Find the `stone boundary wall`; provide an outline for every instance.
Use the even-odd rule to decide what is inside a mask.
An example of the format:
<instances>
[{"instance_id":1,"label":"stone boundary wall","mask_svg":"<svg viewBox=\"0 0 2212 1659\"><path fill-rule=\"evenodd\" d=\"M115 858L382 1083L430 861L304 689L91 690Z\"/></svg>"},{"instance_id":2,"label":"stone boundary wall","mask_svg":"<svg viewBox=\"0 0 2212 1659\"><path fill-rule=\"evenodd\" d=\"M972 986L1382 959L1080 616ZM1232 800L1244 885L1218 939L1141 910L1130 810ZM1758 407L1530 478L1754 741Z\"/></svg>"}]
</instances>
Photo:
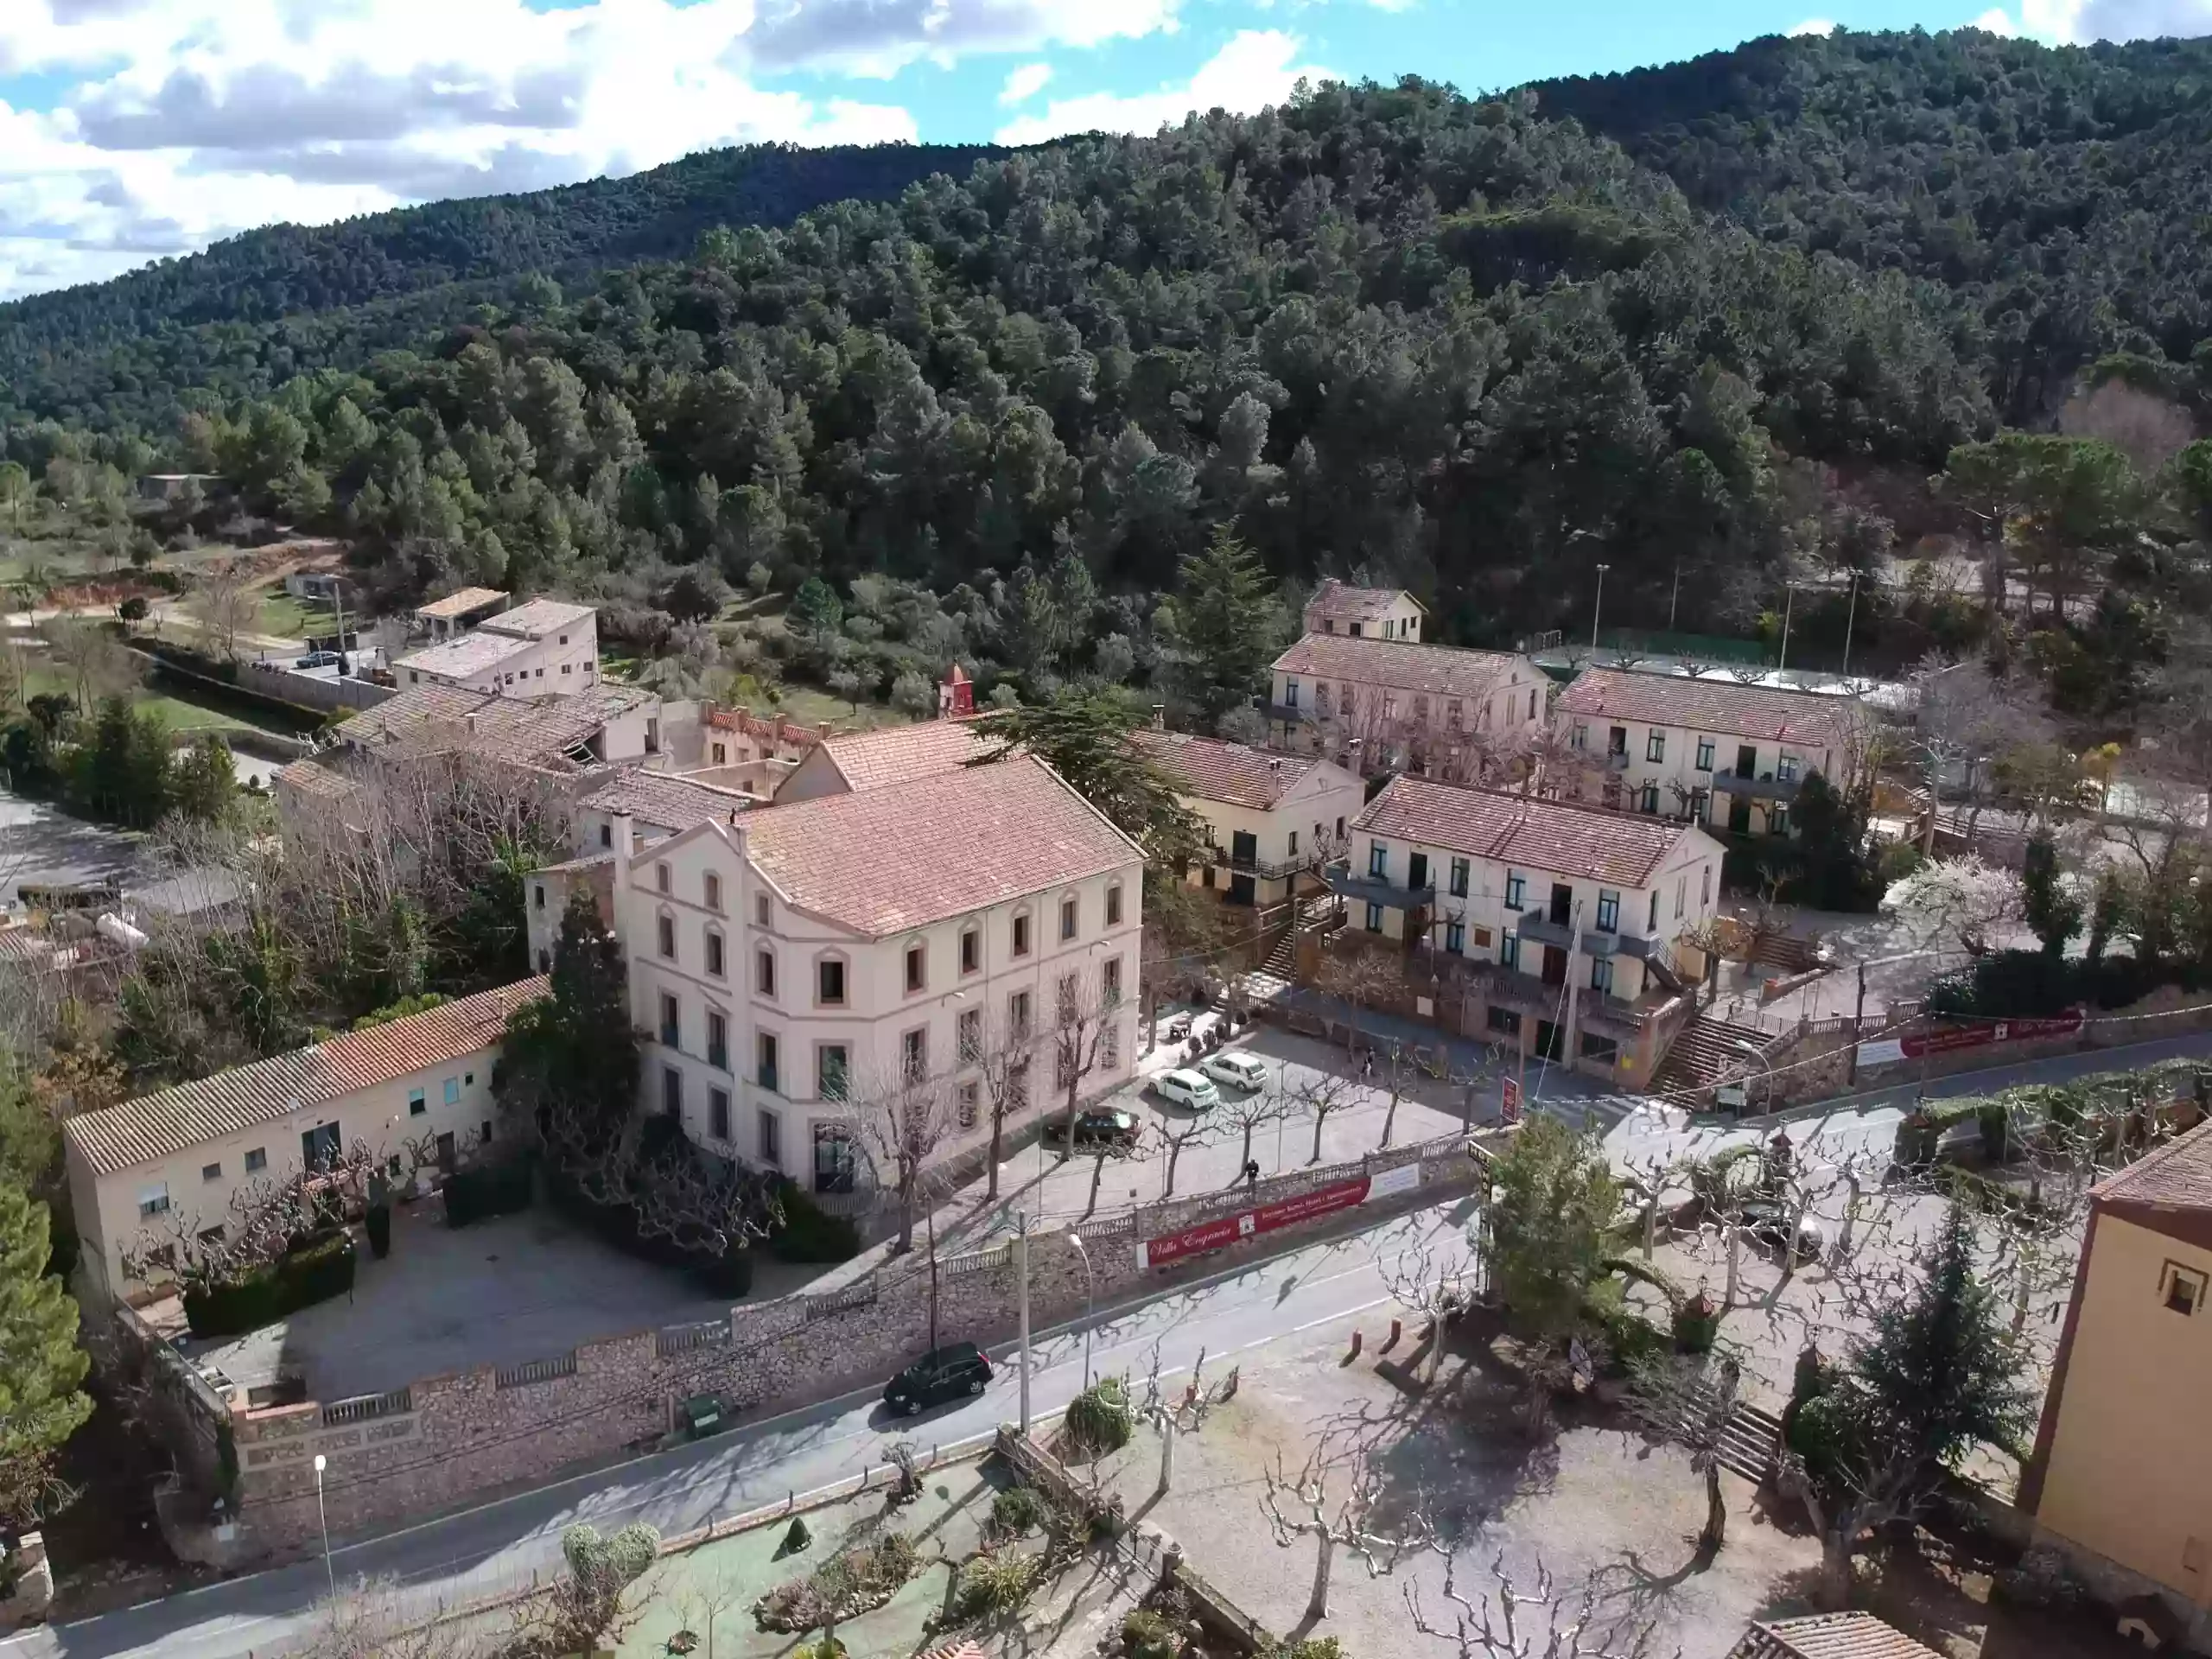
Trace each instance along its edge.
<instances>
[{"instance_id":1,"label":"stone boundary wall","mask_svg":"<svg viewBox=\"0 0 2212 1659\"><path fill-rule=\"evenodd\" d=\"M877 1384L929 1344L928 1264L907 1258L830 1289L733 1306L727 1320L624 1334L500 1370L486 1366L424 1379L383 1395L259 1408L229 1406L238 1467L237 1515L241 1556L285 1554L305 1548L318 1534L314 1457L328 1459L322 1490L334 1535L420 1518L494 1489L542 1481L569 1467L649 1447L672 1427L677 1401L713 1392L732 1415L760 1414ZM1479 1173L1465 1141L1456 1135L1226 1193L1173 1200L1083 1227L1100 1306L1295 1248L1325 1229L1404 1213L1472 1188ZM1139 1268L1135 1243L1219 1213L1387 1169L1418 1166L1421 1180L1401 1194L1147 1272ZM1012 1338L1019 1325L1014 1253L1002 1245L940 1260L939 1331L991 1345ZM1030 1238L1032 1328L1042 1329L1082 1313L1090 1287L1076 1249L1059 1233Z\"/></svg>"},{"instance_id":2,"label":"stone boundary wall","mask_svg":"<svg viewBox=\"0 0 2212 1659\"><path fill-rule=\"evenodd\" d=\"M327 679L293 669L279 661L238 661L239 685L261 692L289 704L327 712L374 708L398 695L397 689L357 678Z\"/></svg>"}]
</instances>

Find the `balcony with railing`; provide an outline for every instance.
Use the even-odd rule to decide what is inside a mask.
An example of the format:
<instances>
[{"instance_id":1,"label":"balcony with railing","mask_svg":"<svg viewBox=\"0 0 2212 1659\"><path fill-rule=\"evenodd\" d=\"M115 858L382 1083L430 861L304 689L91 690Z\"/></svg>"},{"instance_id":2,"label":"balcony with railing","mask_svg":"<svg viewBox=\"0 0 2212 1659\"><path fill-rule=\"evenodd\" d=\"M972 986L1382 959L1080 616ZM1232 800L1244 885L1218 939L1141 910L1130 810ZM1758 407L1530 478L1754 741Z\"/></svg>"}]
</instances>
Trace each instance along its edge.
<instances>
[{"instance_id":1,"label":"balcony with railing","mask_svg":"<svg viewBox=\"0 0 2212 1659\"><path fill-rule=\"evenodd\" d=\"M1788 802L1795 799L1802 788L1802 776L1782 778L1772 772L1756 775L1726 770L1713 772L1710 787L1716 792L1723 792L1752 800Z\"/></svg>"},{"instance_id":2,"label":"balcony with railing","mask_svg":"<svg viewBox=\"0 0 2212 1659\"><path fill-rule=\"evenodd\" d=\"M1419 887L1397 886L1386 877L1354 874L1346 865L1335 865L1324 872L1324 880L1332 890L1349 900L1407 911L1433 907L1437 890L1433 880Z\"/></svg>"},{"instance_id":3,"label":"balcony with railing","mask_svg":"<svg viewBox=\"0 0 2212 1659\"><path fill-rule=\"evenodd\" d=\"M1662 938L1641 936L1586 927L1580 930L1579 949L1585 954L1598 957L1624 955L1644 960L1664 954L1668 942ZM1515 931L1523 940L1567 949L1574 942L1576 930L1570 924L1554 920L1541 911L1522 913Z\"/></svg>"},{"instance_id":4,"label":"balcony with railing","mask_svg":"<svg viewBox=\"0 0 2212 1659\"><path fill-rule=\"evenodd\" d=\"M1211 850L1211 861L1217 868L1238 874L1249 874L1263 880L1287 880L1309 868L1312 861L1305 859L1265 860L1254 856L1239 855L1230 849L1216 846Z\"/></svg>"}]
</instances>

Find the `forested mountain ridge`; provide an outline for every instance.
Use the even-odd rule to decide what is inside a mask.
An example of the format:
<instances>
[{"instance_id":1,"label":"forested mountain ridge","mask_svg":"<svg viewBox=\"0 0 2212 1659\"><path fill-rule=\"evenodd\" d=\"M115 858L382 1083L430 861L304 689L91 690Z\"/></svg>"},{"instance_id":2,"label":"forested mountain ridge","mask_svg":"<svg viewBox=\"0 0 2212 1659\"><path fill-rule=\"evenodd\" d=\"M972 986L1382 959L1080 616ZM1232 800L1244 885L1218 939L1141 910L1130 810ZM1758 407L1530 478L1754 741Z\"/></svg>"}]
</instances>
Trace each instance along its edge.
<instances>
[{"instance_id":1,"label":"forested mountain ridge","mask_svg":"<svg viewBox=\"0 0 2212 1659\"><path fill-rule=\"evenodd\" d=\"M569 282L611 267L682 255L713 226L783 225L827 202L888 198L935 171L964 172L978 159L1005 153L988 145L875 145L813 149L772 143L702 152L647 171L518 194L450 200L315 226L282 224L245 232L192 256L165 260L116 278L0 305L0 415L25 412L93 423L174 417L168 396L225 381L269 357L276 382L301 367L356 362L465 316L474 305L505 297L518 281L533 274Z\"/></svg>"},{"instance_id":2,"label":"forested mountain ridge","mask_svg":"<svg viewBox=\"0 0 2212 1659\"><path fill-rule=\"evenodd\" d=\"M2008 422L2038 424L2057 411L2082 367L2112 353L2134 353L2185 366L2212 329L2212 39L2155 40L2059 50L1968 29L1937 35L1903 33L1770 38L1661 68L1540 83L1528 89L1541 114L1573 119L1670 177L1696 206L1726 214L1767 242L1835 253L1870 270L1896 269L1953 286L1980 314L1987 384ZM2212 381L2212 360L2194 378Z\"/></svg>"}]
</instances>

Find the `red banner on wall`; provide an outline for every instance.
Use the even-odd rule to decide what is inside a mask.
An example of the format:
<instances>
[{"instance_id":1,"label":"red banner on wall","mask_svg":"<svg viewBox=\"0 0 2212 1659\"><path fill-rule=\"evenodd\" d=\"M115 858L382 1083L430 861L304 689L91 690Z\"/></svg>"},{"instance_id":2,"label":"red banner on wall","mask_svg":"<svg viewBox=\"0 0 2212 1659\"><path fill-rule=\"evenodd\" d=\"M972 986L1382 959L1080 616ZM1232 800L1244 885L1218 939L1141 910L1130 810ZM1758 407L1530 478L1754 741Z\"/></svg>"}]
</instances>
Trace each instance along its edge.
<instances>
[{"instance_id":1,"label":"red banner on wall","mask_svg":"<svg viewBox=\"0 0 2212 1659\"><path fill-rule=\"evenodd\" d=\"M1362 1178L1325 1186L1306 1193L1226 1215L1160 1237L1139 1242L1139 1268L1154 1267L1224 1248L1258 1235L1358 1205L1370 1197L1370 1179Z\"/></svg>"},{"instance_id":2,"label":"red banner on wall","mask_svg":"<svg viewBox=\"0 0 2212 1659\"><path fill-rule=\"evenodd\" d=\"M2005 1043L2077 1034L2083 1027L2084 1014L2077 1009L2058 1016L1999 1020L1891 1039L1873 1040L1859 1045L1859 1063L1862 1065L1881 1065Z\"/></svg>"}]
</instances>

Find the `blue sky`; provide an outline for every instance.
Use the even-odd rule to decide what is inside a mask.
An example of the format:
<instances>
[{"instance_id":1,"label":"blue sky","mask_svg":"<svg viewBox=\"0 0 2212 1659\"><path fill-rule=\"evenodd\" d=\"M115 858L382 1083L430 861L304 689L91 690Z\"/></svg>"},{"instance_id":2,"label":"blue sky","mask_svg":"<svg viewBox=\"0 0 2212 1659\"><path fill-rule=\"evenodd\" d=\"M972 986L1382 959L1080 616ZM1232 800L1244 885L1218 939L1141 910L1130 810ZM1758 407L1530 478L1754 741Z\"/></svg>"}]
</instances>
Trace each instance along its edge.
<instances>
[{"instance_id":1,"label":"blue sky","mask_svg":"<svg viewBox=\"0 0 2212 1659\"><path fill-rule=\"evenodd\" d=\"M528 188L652 166L701 149L740 142L1034 141L1091 127L1147 132L1197 106L1251 111L1282 99L1301 74L1393 79L1413 71L1479 92L1542 77L1664 62L1792 29L1984 26L2056 41L2212 31L2212 0L1716 0L1685 10L1631 0L0 0L0 299L94 279L275 219L319 222L428 199Z\"/></svg>"}]
</instances>

